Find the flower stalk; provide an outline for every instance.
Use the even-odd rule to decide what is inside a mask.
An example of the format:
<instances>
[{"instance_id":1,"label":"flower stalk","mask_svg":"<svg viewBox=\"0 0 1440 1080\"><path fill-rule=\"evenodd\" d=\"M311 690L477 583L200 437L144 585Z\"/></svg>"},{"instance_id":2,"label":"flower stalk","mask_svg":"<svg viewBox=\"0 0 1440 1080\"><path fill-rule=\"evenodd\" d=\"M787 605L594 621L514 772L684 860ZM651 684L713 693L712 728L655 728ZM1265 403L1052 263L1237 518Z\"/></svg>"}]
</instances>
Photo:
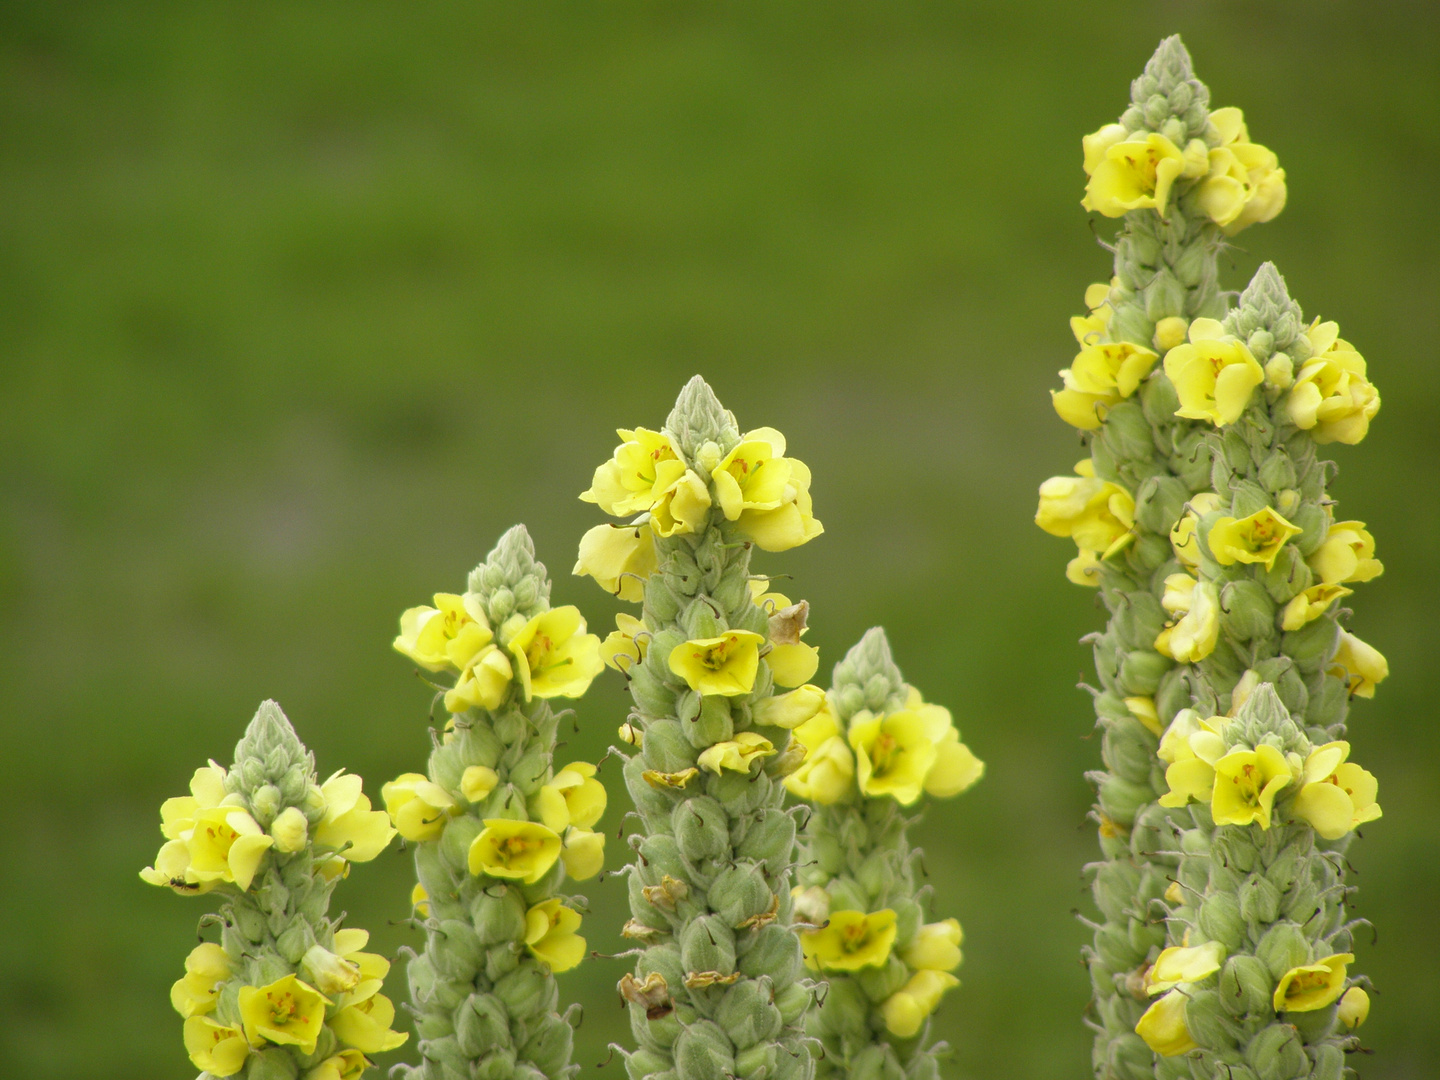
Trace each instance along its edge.
<instances>
[{"instance_id":1,"label":"flower stalk","mask_svg":"<svg viewBox=\"0 0 1440 1080\"><path fill-rule=\"evenodd\" d=\"M353 863L374 860L394 835L385 813L371 810L359 777L338 772L323 784L316 782L313 758L274 701L263 703L237 746L231 769L212 763L195 771L188 795L167 800L161 810L164 845L141 879L185 895L214 894L224 898L218 914L203 917L200 926L220 925L219 942L203 942L187 957L184 976L172 987L171 1002L184 1019L184 1042L192 1063L210 1077L238 1076L253 1080L356 1080L372 1064L367 1056L399 1047L408 1037L391 1029L395 1008L380 991L390 963L364 950L369 934L328 918L331 891Z\"/></svg>"},{"instance_id":2,"label":"flower stalk","mask_svg":"<svg viewBox=\"0 0 1440 1080\"><path fill-rule=\"evenodd\" d=\"M623 599L642 600L642 619L621 615L603 650L608 661L627 675L634 705L621 737L637 749L623 770L643 830L630 839L637 858L627 869L632 916L623 933L637 943L635 971L619 983L638 1048L624 1053L629 1076L691 1080L809 1080L814 1064L802 1021L815 992L804 972L791 895L796 847L796 815L782 808L785 778L804 756L790 731L820 710L824 693L809 683L818 663L816 650L802 641L809 605L781 603L749 571L752 549L783 552L822 532L811 511L809 469L786 454L784 437L770 428L743 433L699 376L683 389L662 431L621 429L621 444L582 496L623 522L594 528L582 541L576 573L588 574Z\"/></svg>"},{"instance_id":3,"label":"flower stalk","mask_svg":"<svg viewBox=\"0 0 1440 1080\"><path fill-rule=\"evenodd\" d=\"M829 983L822 1005L808 1016L807 1029L825 1050L817 1063L817 1076L875 1080L885 1077L936 1078L946 1043L930 1041L930 1019L945 992L959 984L953 972L961 962L961 927L956 918L927 923L927 889L916 889L914 864L919 854L908 839L909 811L924 795L948 797L967 789L983 775L984 766L960 740L947 709L924 702L917 690L903 682L882 629L871 629L836 668L825 708L795 730L795 737L808 751L805 764L785 781L790 791L814 805L800 839L800 883L796 887L796 916L810 924L800 933L807 967Z\"/></svg>"},{"instance_id":4,"label":"flower stalk","mask_svg":"<svg viewBox=\"0 0 1440 1080\"><path fill-rule=\"evenodd\" d=\"M416 924L425 932L425 949L410 957L407 969L422 1061L400 1069L413 1080L500 1079L557 1080L572 1074L573 1027L579 1022L578 1005L560 1015L555 974L575 967L585 957L586 940L578 934L586 899L560 893L566 876L580 882L595 876L603 865L604 835L593 830L607 803L591 763L556 764L558 714L550 699L580 697L600 670L599 643L574 607L550 608L550 583L523 526L508 530L484 562L471 573L464 594L437 594L434 605L405 611L395 648L437 677L436 698L450 716L441 733L434 732L427 773L405 773L382 789L395 829L414 846L418 882L412 895Z\"/></svg>"},{"instance_id":5,"label":"flower stalk","mask_svg":"<svg viewBox=\"0 0 1440 1080\"><path fill-rule=\"evenodd\" d=\"M1359 442L1380 405L1362 359L1329 322L1305 324L1273 266L1263 266L1232 312L1217 287L1216 257L1228 236L1281 212L1286 178L1271 151L1252 143L1238 108L1211 109L1179 38L1169 38L1132 86L1132 104L1120 120L1085 138L1086 208L1123 221L1115 243L1115 277L1086 291L1088 314L1071 320L1081 348L1053 399L1058 414L1080 431L1090 454L1072 475L1042 484L1037 524L1076 541L1079 552L1066 571L1072 582L1096 587L1111 616L1106 631L1092 637L1101 689L1095 693L1106 770L1096 773L1102 861L1089 868L1101 917L1087 959L1092 979L1095 1075L1135 1080L1156 1075L1157 1062L1192 1050L1175 1032L1186 1002L1172 995L1149 1005L1153 968L1178 963L1172 950L1207 946L1186 931L1196 899L1175 884L1190 856L1199 812L1183 811L1187 798L1210 794L1218 733L1261 683L1270 685L1290 723L1313 748L1340 739L1350 696L1368 696L1387 670L1379 653L1339 628L1336 602L1381 570L1363 522L1336 522L1316 444ZM1252 745L1251 771L1272 769L1271 753ZM1213 760L1201 761L1189 747L1195 738Z\"/></svg>"}]
</instances>

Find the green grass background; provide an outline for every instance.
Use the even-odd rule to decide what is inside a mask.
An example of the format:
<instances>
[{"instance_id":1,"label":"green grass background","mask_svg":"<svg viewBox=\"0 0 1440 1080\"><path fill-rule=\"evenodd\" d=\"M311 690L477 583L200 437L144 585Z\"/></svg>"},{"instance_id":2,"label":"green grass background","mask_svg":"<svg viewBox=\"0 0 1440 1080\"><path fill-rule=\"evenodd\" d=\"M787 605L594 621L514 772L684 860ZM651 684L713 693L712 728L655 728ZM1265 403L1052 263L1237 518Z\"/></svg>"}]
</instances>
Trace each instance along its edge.
<instances>
[{"instance_id":1,"label":"green grass background","mask_svg":"<svg viewBox=\"0 0 1440 1080\"><path fill-rule=\"evenodd\" d=\"M159 844L157 808L207 756L224 759L261 698L278 698L327 772L345 765L370 788L424 762L426 692L389 645L401 609L453 588L511 522L528 522L562 603L578 603L603 633L617 604L569 570L578 536L601 518L576 498L624 425L659 425L683 380L702 371L745 426L778 425L812 470L823 538L762 565L795 576L827 668L870 624L886 624L907 677L948 706L990 773L974 791L931 810L920 835L939 910L966 925L964 984L938 1015L956 1077L1053 1078L1087 1073L1079 867L1095 855L1083 770L1097 766L1079 637L1101 623L1091 596L1062 578L1069 547L1032 526L1036 485L1077 459L1076 438L1052 414L1046 392L1074 350L1066 320L1109 265L1080 206L1079 138L1122 111L1130 82L1162 34L1183 31L1218 104L1237 104L1290 173L1288 210L1239 236L1224 279L1238 289L1262 257L1275 259L1307 312L1335 318L1368 359L1386 404L1363 446L1338 448L1340 513L1371 523L1388 572L1355 596L1353 628L1388 654L1394 676L1354 713L1355 756L1379 775L1385 815L1352 850L1359 911L1379 928L1358 950L1378 988L1360 1071L1375 1080L1427 1075L1440 1037L1440 846L1436 666L1437 266L1440 76L1435 8L1410 3L307 3L9 3L0 8L0 708L0 1076L137 1080L192 1076L166 997L206 903L146 887L135 876ZM354 873L336 900L391 953L407 941L408 856L394 850ZM577 1058L590 1076L612 1038L629 1038L612 988L625 962L596 959L563 979L587 1010ZM606 674L580 704L576 755L597 755L626 711L620 679ZM591 946L618 951L624 885L592 882ZM612 772L612 836L627 799Z\"/></svg>"}]
</instances>

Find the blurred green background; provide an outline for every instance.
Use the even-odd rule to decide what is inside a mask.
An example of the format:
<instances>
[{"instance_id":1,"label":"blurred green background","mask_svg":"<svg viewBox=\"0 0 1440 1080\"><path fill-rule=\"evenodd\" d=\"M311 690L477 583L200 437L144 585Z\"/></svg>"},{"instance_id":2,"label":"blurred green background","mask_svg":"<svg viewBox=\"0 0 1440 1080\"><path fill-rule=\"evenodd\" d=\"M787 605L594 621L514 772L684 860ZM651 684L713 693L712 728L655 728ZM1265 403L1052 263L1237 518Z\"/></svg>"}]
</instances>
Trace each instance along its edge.
<instances>
[{"instance_id":1,"label":"blurred green background","mask_svg":"<svg viewBox=\"0 0 1440 1080\"><path fill-rule=\"evenodd\" d=\"M207 758L228 753L261 698L278 698L327 772L345 765L378 786L425 761L427 693L389 646L400 610L460 584L505 526L525 520L556 577L555 600L580 604L603 634L617 604L569 570L579 534L601 518L576 498L624 425L659 425L683 380L702 371L745 426L778 425L813 471L821 540L761 565L796 575L785 591L809 598L826 668L871 624L885 623L908 678L949 706L990 774L964 798L934 808L920 834L941 911L967 928L964 983L939 1014L954 1077L1046 1078L1087 1074L1080 868L1095 852L1084 772L1098 763L1078 638L1101 622L1091 596L1062 578L1072 548L1032 526L1036 485L1077 459L1076 441L1048 406L1085 285L1110 272L1080 202L1079 138L1122 111L1130 82L1163 34L1182 31L1218 104L1237 104L1289 172L1290 206L1276 222L1243 232L1224 273L1238 289L1261 258L1275 258L1307 312L1335 318L1369 360L1386 405L1363 446L1339 448L1341 514L1371 523L1388 573L1356 595L1354 628L1388 655L1395 675L1353 715L1356 756L1379 775L1385 815L1352 850L1360 913L1379 927L1358 963L1379 987L1359 1069L1374 1080L1432 1075L1440 1029L1440 839L1437 707L1422 689L1436 659L1437 274L1440 42L1433 5L1372 3L590 4L9 3L0 8L0 555L5 796L0 807L0 1076L134 1080L192 1076L166 996L206 903L146 887L135 876L159 845L157 808ZM407 941L408 856L394 850L352 874L336 901L390 953ZM625 962L596 959L563 979L587 1010L578 1057L588 1076L625 1030L612 988ZM626 712L621 680L607 673L580 704L576 756L598 754ZM591 947L618 951L623 883L591 883ZM615 782L611 833L627 800Z\"/></svg>"}]
</instances>

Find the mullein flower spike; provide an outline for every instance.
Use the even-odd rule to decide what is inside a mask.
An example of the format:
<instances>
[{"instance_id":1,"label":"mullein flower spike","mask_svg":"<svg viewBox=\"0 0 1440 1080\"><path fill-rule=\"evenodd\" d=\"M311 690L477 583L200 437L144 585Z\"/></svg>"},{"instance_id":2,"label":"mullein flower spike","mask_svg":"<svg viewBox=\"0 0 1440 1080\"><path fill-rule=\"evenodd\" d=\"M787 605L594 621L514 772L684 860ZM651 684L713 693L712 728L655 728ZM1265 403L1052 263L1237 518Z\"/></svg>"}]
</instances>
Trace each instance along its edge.
<instances>
[{"instance_id":1,"label":"mullein flower spike","mask_svg":"<svg viewBox=\"0 0 1440 1080\"><path fill-rule=\"evenodd\" d=\"M1176 882L1184 861L1217 824L1269 833L1278 799L1333 852L1373 804L1373 781L1344 768L1344 755L1303 801L1292 786L1299 774L1273 741L1227 747L1227 721L1259 684L1267 683L1315 752L1340 742L1351 696L1370 696L1389 671L1382 655L1338 626L1337 601L1381 571L1373 539L1360 521L1336 521L1326 486L1332 466L1318 459L1317 445L1363 439L1381 403L1361 357L1330 322L1305 322L1273 267L1265 264L1231 311L1219 290L1216 259L1226 236L1275 216L1284 206L1285 178L1272 152L1252 143L1238 109L1211 109L1178 37L1163 42L1132 89L1132 105L1119 120L1083 140L1087 208L1124 221L1115 242L1114 277L1086 291L1087 314L1070 321L1081 348L1052 398L1058 415L1079 430L1090 454L1074 473L1042 484L1037 525L1077 543L1066 577L1096 589L1111 615L1105 631L1092 637L1101 688L1094 701L1104 735L1096 814L1104 860L1090 867L1101 921L1087 955L1093 987L1094 1067L1098 1077L1149 1078L1159 1064L1213 1044L1185 1029L1185 995L1195 967L1152 1006L1146 986L1154 967L1218 937L1187 934L1185 910L1231 885L1221 874L1194 896ZM1268 1078L1285 1055L1268 1035L1250 1047L1244 1067ZM1289 985L1311 986L1323 972L1299 972ZM1211 911L1237 903L1233 888ZM1320 1052L1299 1037L1312 1066ZM1346 1015L1364 1016L1357 997Z\"/></svg>"},{"instance_id":2,"label":"mullein flower spike","mask_svg":"<svg viewBox=\"0 0 1440 1080\"><path fill-rule=\"evenodd\" d=\"M353 863L373 860L395 835L384 812L372 810L358 777L339 772L321 785L314 772L314 760L276 704L264 702L237 746L231 769L212 763L195 771L189 795L166 800L161 810L164 845L141 879L183 894L213 893L225 897L219 913L220 941L200 943L185 959L185 975L172 986L171 1002L184 1019L183 1041L192 1063L210 1077L242 1076L250 1080L353 1080L371 1065L368 1055L398 1048L408 1037L391 1029L395 1008L381 990L390 962L363 949L369 939L365 930L344 928L327 916L331 891Z\"/></svg>"},{"instance_id":3,"label":"mullein flower spike","mask_svg":"<svg viewBox=\"0 0 1440 1080\"><path fill-rule=\"evenodd\" d=\"M870 630L836 667L831 691L815 713L794 729L794 738L809 751L804 764L785 780L790 792L815 804L801 836L796 905L806 966L830 983L822 1005L810 1013L806 1027L825 1050L817 1062L817 1075L869 1080L891 1077L936 1078L944 1043L929 1043L929 1019L947 990L959 984L953 972L961 962L961 928L956 918L926 923L925 894L914 886L915 851L907 836L908 810L924 795L947 797L967 789L983 775L984 766L960 740L947 709L926 702L901 679L882 629Z\"/></svg>"},{"instance_id":4,"label":"mullein flower spike","mask_svg":"<svg viewBox=\"0 0 1440 1080\"><path fill-rule=\"evenodd\" d=\"M621 444L581 497L623 521L591 530L582 542L575 573L592 575L608 591L643 602L642 619L622 615L604 647L605 661L625 674L635 703L620 738L635 749L623 772L643 829L630 840L638 858L627 869L632 916L623 933L637 943L635 972L619 983L638 1049L625 1052L628 1075L692 1080L807 1080L813 1073L811 1046L802 1026L815 986L805 975L792 897L797 814L783 809L784 779L804 758L790 731L819 710L825 694L809 683L818 665L817 650L803 641L808 605L768 593L749 570L752 547L777 553L803 544L823 531L812 512L809 469L787 454L784 436L765 427L744 434L698 376L684 388L663 430L620 430Z\"/></svg>"},{"instance_id":5,"label":"mullein flower spike","mask_svg":"<svg viewBox=\"0 0 1440 1080\"><path fill-rule=\"evenodd\" d=\"M565 877L586 881L603 868L604 834L594 831L607 803L594 764L556 759L557 716L549 700L580 697L601 669L600 642L573 607L550 608L548 580L523 526L515 526L471 574L464 594L437 594L434 605L405 611L394 648L440 678L436 697L450 715L431 752L427 774L405 773L383 787L384 802L399 835L414 845L418 881L411 899L427 944L408 963L412 1010L416 1018L421 1064L399 1067L411 1080L558 1079L572 1074L572 1031L579 1018L577 1006L560 1016L555 974L572 969L585 957L586 941L578 932L586 900L559 894Z\"/></svg>"}]
</instances>

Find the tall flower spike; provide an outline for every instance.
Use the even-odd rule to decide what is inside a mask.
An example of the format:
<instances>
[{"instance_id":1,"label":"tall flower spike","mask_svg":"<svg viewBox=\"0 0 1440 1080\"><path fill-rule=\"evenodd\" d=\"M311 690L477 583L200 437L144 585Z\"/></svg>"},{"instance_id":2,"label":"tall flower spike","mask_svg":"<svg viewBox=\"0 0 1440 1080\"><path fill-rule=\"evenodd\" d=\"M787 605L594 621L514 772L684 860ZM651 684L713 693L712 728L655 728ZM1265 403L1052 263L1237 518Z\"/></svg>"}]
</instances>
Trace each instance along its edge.
<instances>
[{"instance_id":1,"label":"tall flower spike","mask_svg":"<svg viewBox=\"0 0 1440 1080\"><path fill-rule=\"evenodd\" d=\"M1232 1071L1266 1080L1343 1076L1346 1054L1359 1046L1340 1007L1352 983L1353 937L1346 915L1345 863L1335 842L1361 821L1379 817L1373 776L1345 760L1350 746L1342 742L1312 743L1268 682L1251 691L1233 719L1188 738L1200 761L1213 757L1210 785L1195 784L1190 827L1181 826L1179 864L1168 918L1169 942L1141 982L1153 1002L1137 1024L1137 1031L1160 1056L1155 1076L1167 1080Z\"/></svg>"},{"instance_id":2,"label":"tall flower spike","mask_svg":"<svg viewBox=\"0 0 1440 1080\"><path fill-rule=\"evenodd\" d=\"M443 676L439 695L450 718L434 743L426 774L406 773L384 787L385 804L401 836L414 844L418 882L411 898L427 944L408 964L412 1009L416 1017L421 1064L401 1069L413 1080L448 1080L452 1077L561 1078L572 1074L572 1033L579 1007L559 1015L555 974L575 967L585 955L585 939L577 933L587 901L560 893L565 876L584 881L600 872L604 834L594 831L607 799L590 763L561 764L555 757L558 717L548 699L580 697L601 668L599 642L573 607L550 608L548 579L523 526L514 526L472 573L464 595L437 594L434 607L412 609L404 614L395 648Z\"/></svg>"},{"instance_id":3,"label":"tall flower spike","mask_svg":"<svg viewBox=\"0 0 1440 1080\"><path fill-rule=\"evenodd\" d=\"M786 781L792 792L814 803L800 841L800 883L796 889L797 916L811 924L801 934L808 967L830 983L822 1005L810 1014L807 1028L825 1049L817 1064L817 1076L876 1080L891 1076L936 1077L944 1043L929 1041L930 1018L945 991L959 984L953 973L961 961L961 929L956 918L927 923L925 890L916 891L913 868L916 853L907 836L910 809L923 794L956 795L980 778L984 767L960 741L946 709L925 703L895 667L884 631L872 628L836 667L826 704L794 733L810 753L804 766Z\"/></svg>"},{"instance_id":4,"label":"tall flower spike","mask_svg":"<svg viewBox=\"0 0 1440 1080\"><path fill-rule=\"evenodd\" d=\"M1271 152L1252 142L1238 108L1212 109L1177 38L1163 43L1132 91L1132 104L1120 120L1084 138L1087 208L1124 220L1115 244L1115 277L1086 291L1088 314L1071 320L1081 348L1053 401L1059 415L1081 431L1091 453L1075 472L1042 485L1038 525L1078 543L1067 577L1098 589L1111 615L1106 631L1093 637L1100 691L1094 700L1104 734L1097 812L1105 860L1089 868L1102 921L1087 956L1094 991L1095 1074L1137 1080L1154 1076L1159 1055L1177 1057L1193 1050L1178 989L1151 1008L1145 989L1153 965L1192 974L1204 960L1166 950L1161 917L1179 918L1188 896L1174 884L1189 798L1211 792L1217 773L1230 777L1221 815L1267 827L1286 776L1278 749L1258 745L1227 758L1220 732L1256 685L1268 682L1317 746L1339 738L1348 695L1369 696L1386 673L1383 656L1335 625L1335 602L1380 570L1373 539L1360 522L1331 522L1316 442L1358 442L1380 405L1362 359L1329 322L1306 326L1273 266L1263 266L1233 312L1226 312L1215 267L1223 236L1274 217L1285 205L1285 177ZM1344 811L1335 792L1317 787L1306 805L1333 833Z\"/></svg>"},{"instance_id":5,"label":"tall flower spike","mask_svg":"<svg viewBox=\"0 0 1440 1080\"><path fill-rule=\"evenodd\" d=\"M789 729L815 713L823 694L807 682L816 669L816 650L802 641L809 606L770 592L749 572L752 544L775 552L806 542L821 530L811 511L808 468L786 455L783 435L767 427L743 433L698 376L684 388L663 431L623 429L614 458L599 468L586 498L647 533L655 569L643 580L643 622L624 615L605 649L610 663L626 673L635 705L621 737L639 750L625 764L625 779L643 828L631 841L638 860L627 869L632 916L623 933L637 943L636 971L620 982L638 1049L625 1053L631 1080L654 1076L687 1080L808 1080L814 1067L802 1020L813 996L793 926L794 814L782 809L783 777L801 763Z\"/></svg>"},{"instance_id":6,"label":"tall flower spike","mask_svg":"<svg viewBox=\"0 0 1440 1080\"><path fill-rule=\"evenodd\" d=\"M359 777L338 773L319 785L312 758L275 702L263 703L237 746L233 766L228 770L212 762L194 773L190 795L167 800L161 811L166 844L141 879L186 894L213 892L226 898L219 910L220 942L200 944L186 959L184 976L172 987L171 1002L184 1019L184 1043L193 1064L211 1077L245 1076L249 1080L288 1080L298 1075L360 1077L370 1063L368 1055L396 1048L408 1037L390 1029L395 1009L380 991L390 964L383 958L363 951L369 934L328 919L329 896L352 862L374 859L394 835L385 814L371 809Z\"/></svg>"}]
</instances>

